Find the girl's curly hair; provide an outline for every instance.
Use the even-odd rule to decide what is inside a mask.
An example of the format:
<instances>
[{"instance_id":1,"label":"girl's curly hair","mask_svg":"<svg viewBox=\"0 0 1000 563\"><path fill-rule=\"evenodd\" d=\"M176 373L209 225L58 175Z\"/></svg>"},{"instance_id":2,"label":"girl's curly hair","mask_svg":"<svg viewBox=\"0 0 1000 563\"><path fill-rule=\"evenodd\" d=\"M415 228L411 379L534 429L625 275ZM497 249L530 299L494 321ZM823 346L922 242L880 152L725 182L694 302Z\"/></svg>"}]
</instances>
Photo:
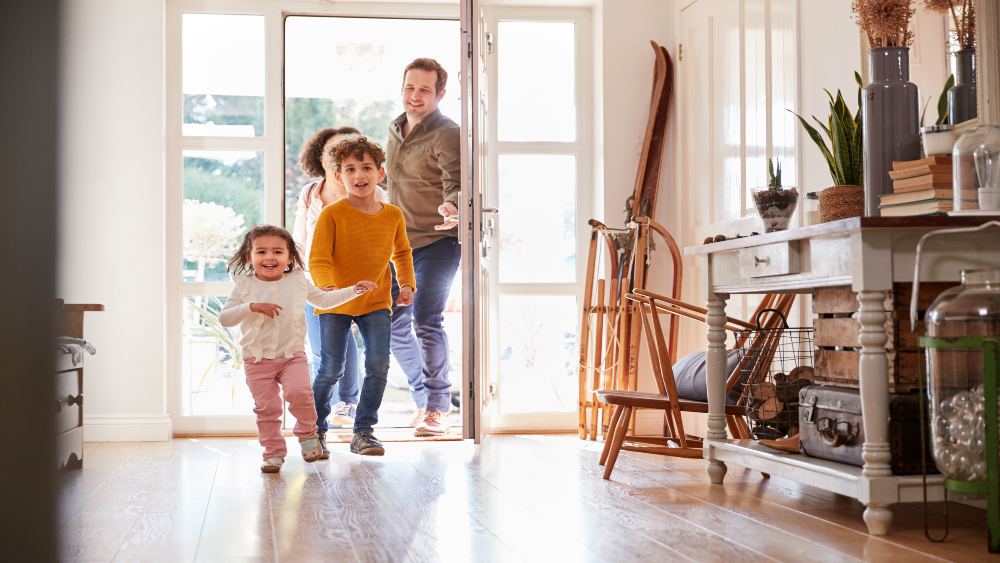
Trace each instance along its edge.
<instances>
[{"instance_id":1,"label":"girl's curly hair","mask_svg":"<svg viewBox=\"0 0 1000 563\"><path fill-rule=\"evenodd\" d=\"M253 241L260 236L276 236L284 239L288 248L289 256L289 264L284 273L288 273L296 269L304 269L304 262L299 252L292 236L286 229L272 225L262 224L251 227L244 236L238 249L228 262L227 271L234 276L248 276L254 274L250 256L253 246Z\"/></svg>"},{"instance_id":2,"label":"girl's curly hair","mask_svg":"<svg viewBox=\"0 0 1000 563\"><path fill-rule=\"evenodd\" d=\"M339 168L343 160L349 156L353 157L360 161L367 155L373 159L378 167L382 167L385 160L385 153L379 144L368 140L367 138L363 136L344 140L338 143L332 148L331 153L332 159L335 165Z\"/></svg>"},{"instance_id":3,"label":"girl's curly hair","mask_svg":"<svg viewBox=\"0 0 1000 563\"><path fill-rule=\"evenodd\" d=\"M336 128L325 128L318 131L303 144L299 158L299 164L302 171L309 177L321 177L325 175L325 171L322 166L322 151L324 146L330 138L339 135L361 135L359 130L350 126Z\"/></svg>"}]
</instances>

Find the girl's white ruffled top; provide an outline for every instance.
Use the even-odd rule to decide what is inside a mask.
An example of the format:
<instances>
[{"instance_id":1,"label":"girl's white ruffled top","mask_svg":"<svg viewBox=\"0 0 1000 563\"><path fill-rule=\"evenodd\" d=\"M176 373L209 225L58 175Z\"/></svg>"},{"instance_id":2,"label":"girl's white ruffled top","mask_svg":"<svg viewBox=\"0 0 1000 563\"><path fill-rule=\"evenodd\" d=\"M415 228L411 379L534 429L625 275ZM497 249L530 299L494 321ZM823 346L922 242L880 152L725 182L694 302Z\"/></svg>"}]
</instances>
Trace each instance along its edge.
<instances>
[{"instance_id":1,"label":"girl's white ruffled top","mask_svg":"<svg viewBox=\"0 0 1000 563\"><path fill-rule=\"evenodd\" d=\"M220 314L220 320L223 326L229 327L240 325L241 334L240 343L245 358L253 357L256 361L281 357L290 357L299 352L303 352L306 332L305 305L307 301L318 309L329 309L347 302L357 296L353 287L343 288L327 291L316 288L301 269L286 274L279 281L261 281L253 275L234 277L235 286ZM274 303L281 307L280 313L273 318L250 310L250 303Z\"/></svg>"}]
</instances>

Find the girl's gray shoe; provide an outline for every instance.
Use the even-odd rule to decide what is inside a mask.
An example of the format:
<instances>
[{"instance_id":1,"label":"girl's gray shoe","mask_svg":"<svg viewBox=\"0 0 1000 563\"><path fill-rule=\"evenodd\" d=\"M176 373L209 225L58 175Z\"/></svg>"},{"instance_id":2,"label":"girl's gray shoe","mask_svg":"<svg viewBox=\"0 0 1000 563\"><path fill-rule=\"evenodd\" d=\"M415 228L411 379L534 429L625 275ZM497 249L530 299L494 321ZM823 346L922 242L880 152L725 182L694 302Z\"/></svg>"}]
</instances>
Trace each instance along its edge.
<instances>
[{"instance_id":1,"label":"girl's gray shoe","mask_svg":"<svg viewBox=\"0 0 1000 563\"><path fill-rule=\"evenodd\" d=\"M300 440L300 444L303 458L306 462L313 462L320 459L323 459L323 450L317 433L311 436Z\"/></svg>"}]
</instances>

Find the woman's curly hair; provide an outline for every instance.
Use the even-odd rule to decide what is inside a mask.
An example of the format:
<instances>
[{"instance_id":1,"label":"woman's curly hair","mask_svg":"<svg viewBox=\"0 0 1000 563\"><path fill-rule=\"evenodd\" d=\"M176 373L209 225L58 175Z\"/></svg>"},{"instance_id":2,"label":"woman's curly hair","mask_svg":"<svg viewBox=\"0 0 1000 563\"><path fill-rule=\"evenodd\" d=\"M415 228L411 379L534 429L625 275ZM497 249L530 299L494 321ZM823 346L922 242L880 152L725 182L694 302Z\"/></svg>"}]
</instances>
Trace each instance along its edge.
<instances>
[{"instance_id":1,"label":"woman's curly hair","mask_svg":"<svg viewBox=\"0 0 1000 563\"><path fill-rule=\"evenodd\" d=\"M345 140L338 143L333 147L331 153L332 159L335 164L339 168L343 160L349 156L353 157L362 162L365 155L370 156L374 161L378 167L382 167L385 160L385 153L378 143L373 142L362 136Z\"/></svg>"},{"instance_id":2,"label":"woman's curly hair","mask_svg":"<svg viewBox=\"0 0 1000 563\"><path fill-rule=\"evenodd\" d=\"M336 128L325 128L317 132L303 144L299 158L299 164L302 171L309 177L321 177L325 175L325 171L322 166L322 151L324 146L330 138L339 135L361 135L359 130L350 126Z\"/></svg>"}]
</instances>

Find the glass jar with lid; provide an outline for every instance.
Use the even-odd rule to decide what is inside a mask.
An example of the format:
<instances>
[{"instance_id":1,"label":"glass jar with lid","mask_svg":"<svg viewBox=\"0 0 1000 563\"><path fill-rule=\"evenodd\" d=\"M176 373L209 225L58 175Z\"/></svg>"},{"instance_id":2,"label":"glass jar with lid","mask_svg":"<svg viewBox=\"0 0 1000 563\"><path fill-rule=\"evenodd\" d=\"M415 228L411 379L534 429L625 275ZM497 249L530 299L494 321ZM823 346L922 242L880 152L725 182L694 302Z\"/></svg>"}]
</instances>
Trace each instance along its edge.
<instances>
[{"instance_id":1,"label":"glass jar with lid","mask_svg":"<svg viewBox=\"0 0 1000 563\"><path fill-rule=\"evenodd\" d=\"M934 346L927 349L928 396L935 465L946 478L957 481L976 482L985 480L987 474L986 451L986 427L983 347ZM961 285L942 292L927 311L925 319L928 336L955 343L966 337L1000 338L1000 269L963 271Z\"/></svg>"},{"instance_id":2,"label":"glass jar with lid","mask_svg":"<svg viewBox=\"0 0 1000 563\"><path fill-rule=\"evenodd\" d=\"M952 153L953 197L952 214L1000 215L1000 125L986 124L972 128L961 135L955 143Z\"/></svg>"}]
</instances>

